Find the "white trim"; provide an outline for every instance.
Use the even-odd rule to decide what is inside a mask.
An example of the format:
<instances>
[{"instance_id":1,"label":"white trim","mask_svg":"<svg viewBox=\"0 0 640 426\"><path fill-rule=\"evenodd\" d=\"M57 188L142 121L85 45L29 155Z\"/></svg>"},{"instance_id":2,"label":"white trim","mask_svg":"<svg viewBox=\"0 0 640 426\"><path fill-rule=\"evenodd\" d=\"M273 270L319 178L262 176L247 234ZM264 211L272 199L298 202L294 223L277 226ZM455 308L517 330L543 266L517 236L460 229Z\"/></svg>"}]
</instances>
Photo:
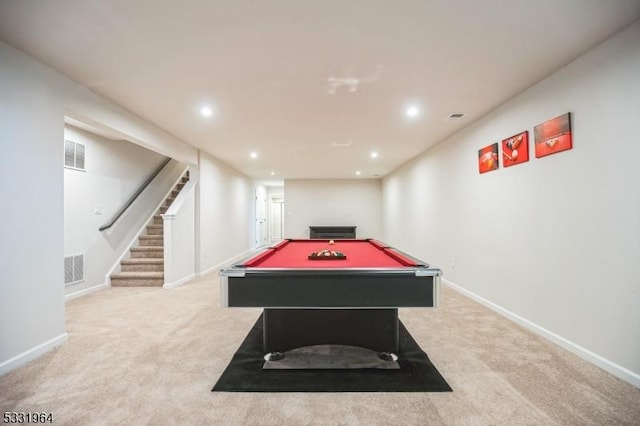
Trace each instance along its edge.
<instances>
[{"instance_id":1,"label":"white trim","mask_svg":"<svg viewBox=\"0 0 640 426\"><path fill-rule=\"evenodd\" d=\"M65 302L72 300L76 298L81 297L107 288L110 286L106 283L103 283L87 288L76 291L71 293L65 294Z\"/></svg>"},{"instance_id":2,"label":"white trim","mask_svg":"<svg viewBox=\"0 0 640 426\"><path fill-rule=\"evenodd\" d=\"M611 374L640 389L640 374L634 372L609 360L538 325L468 290L443 278L442 281L449 287L476 301L510 320L543 337L602 369Z\"/></svg>"},{"instance_id":3,"label":"white trim","mask_svg":"<svg viewBox=\"0 0 640 426\"><path fill-rule=\"evenodd\" d=\"M22 353L1 363L0 364L0 376L8 373L20 367L63 344L67 342L68 338L68 334L65 332Z\"/></svg>"},{"instance_id":4,"label":"white trim","mask_svg":"<svg viewBox=\"0 0 640 426\"><path fill-rule=\"evenodd\" d=\"M167 289L168 288L174 288L182 285L195 278L197 274L193 273L183 278L171 283L165 283L163 284L163 288Z\"/></svg>"},{"instance_id":5,"label":"white trim","mask_svg":"<svg viewBox=\"0 0 640 426\"><path fill-rule=\"evenodd\" d=\"M210 273L217 269L221 269L221 268L250 255L251 253L256 252L267 246L268 245L263 245L258 247L250 249L215 265L208 268L200 273L196 274L199 278Z\"/></svg>"}]
</instances>

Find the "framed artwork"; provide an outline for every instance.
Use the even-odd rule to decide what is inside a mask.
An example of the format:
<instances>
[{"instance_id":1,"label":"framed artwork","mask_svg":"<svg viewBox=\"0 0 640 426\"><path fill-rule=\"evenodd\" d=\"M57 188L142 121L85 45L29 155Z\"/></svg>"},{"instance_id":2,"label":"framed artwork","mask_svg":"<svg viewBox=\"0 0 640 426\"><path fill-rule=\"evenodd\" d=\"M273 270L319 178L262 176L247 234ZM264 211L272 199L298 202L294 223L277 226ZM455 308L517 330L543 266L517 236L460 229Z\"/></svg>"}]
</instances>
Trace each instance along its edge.
<instances>
[{"instance_id":1,"label":"framed artwork","mask_svg":"<svg viewBox=\"0 0 640 426\"><path fill-rule=\"evenodd\" d=\"M529 161L528 134L528 130L520 133L503 140L502 141L502 150L503 166L507 167Z\"/></svg>"},{"instance_id":2,"label":"framed artwork","mask_svg":"<svg viewBox=\"0 0 640 426\"><path fill-rule=\"evenodd\" d=\"M478 151L478 157L479 171L481 174L487 172L498 169L499 165L498 152L498 143L494 143L483 148Z\"/></svg>"},{"instance_id":3,"label":"framed artwork","mask_svg":"<svg viewBox=\"0 0 640 426\"><path fill-rule=\"evenodd\" d=\"M536 158L542 157L563 151L572 149L572 141L571 118L570 113L566 113L545 122L534 127L535 153Z\"/></svg>"}]
</instances>

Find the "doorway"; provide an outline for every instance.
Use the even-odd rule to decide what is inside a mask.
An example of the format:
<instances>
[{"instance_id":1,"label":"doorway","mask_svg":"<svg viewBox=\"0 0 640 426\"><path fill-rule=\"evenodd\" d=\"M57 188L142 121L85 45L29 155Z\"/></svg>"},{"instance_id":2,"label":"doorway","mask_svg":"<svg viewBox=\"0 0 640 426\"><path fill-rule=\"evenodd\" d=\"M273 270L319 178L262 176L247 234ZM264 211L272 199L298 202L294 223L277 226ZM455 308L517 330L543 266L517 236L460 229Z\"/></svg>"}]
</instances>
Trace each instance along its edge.
<instances>
[{"instance_id":1,"label":"doorway","mask_svg":"<svg viewBox=\"0 0 640 426\"><path fill-rule=\"evenodd\" d=\"M270 243L278 242L284 238L284 196L281 194L274 194L270 196L269 209L269 235Z\"/></svg>"}]
</instances>

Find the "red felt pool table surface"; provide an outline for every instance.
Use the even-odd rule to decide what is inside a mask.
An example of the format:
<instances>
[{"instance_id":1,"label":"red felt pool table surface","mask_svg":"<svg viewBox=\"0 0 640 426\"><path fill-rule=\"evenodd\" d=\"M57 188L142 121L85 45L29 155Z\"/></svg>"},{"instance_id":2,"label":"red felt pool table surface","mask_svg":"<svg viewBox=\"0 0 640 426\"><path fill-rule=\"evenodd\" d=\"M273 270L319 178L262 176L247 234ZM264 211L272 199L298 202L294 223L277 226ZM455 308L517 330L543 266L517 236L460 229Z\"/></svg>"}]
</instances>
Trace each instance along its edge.
<instances>
[{"instance_id":1,"label":"red felt pool table surface","mask_svg":"<svg viewBox=\"0 0 640 426\"><path fill-rule=\"evenodd\" d=\"M329 244L329 240L286 240L267 249L245 262L243 266L247 267L268 268L399 268L419 265L414 260L404 255L376 240L334 240L334 244ZM342 252L347 259L317 260L311 260L307 257L313 253L325 249Z\"/></svg>"}]
</instances>

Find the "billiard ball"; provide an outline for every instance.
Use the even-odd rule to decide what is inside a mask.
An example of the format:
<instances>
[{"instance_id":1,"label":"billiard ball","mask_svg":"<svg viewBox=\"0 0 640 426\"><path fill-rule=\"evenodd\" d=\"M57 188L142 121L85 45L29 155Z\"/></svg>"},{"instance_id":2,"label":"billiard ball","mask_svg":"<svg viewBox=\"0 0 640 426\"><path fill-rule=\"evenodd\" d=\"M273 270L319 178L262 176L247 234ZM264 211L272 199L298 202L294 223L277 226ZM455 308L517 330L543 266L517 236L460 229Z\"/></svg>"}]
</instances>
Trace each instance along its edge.
<instances>
[{"instance_id":1,"label":"billiard ball","mask_svg":"<svg viewBox=\"0 0 640 426\"><path fill-rule=\"evenodd\" d=\"M331 245L335 244L334 243L334 240L330 240L329 243Z\"/></svg>"}]
</instances>

